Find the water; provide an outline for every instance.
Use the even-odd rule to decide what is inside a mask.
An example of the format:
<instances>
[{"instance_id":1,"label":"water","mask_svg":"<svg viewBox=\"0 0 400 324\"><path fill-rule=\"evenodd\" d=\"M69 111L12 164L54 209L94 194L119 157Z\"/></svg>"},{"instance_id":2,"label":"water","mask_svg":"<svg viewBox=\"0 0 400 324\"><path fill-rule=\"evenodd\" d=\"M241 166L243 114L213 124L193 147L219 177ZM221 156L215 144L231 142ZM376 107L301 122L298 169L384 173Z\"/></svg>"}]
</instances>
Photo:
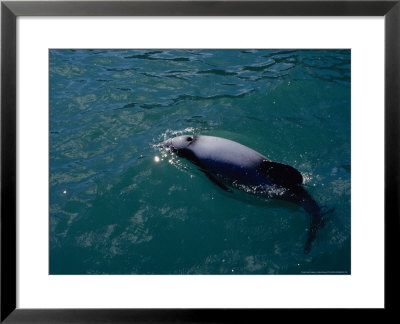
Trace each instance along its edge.
<instances>
[{"instance_id":1,"label":"water","mask_svg":"<svg viewBox=\"0 0 400 324\"><path fill-rule=\"evenodd\" d=\"M50 235L50 274L271 274L350 273L350 180L351 176L350 143L350 50L103 50L50 50ZM301 208L288 202L267 200L242 192L227 193L214 184L190 163L160 151L156 144L169 137L184 134L200 134L224 137L244 144L275 161L291 165L301 171L308 191L320 205L335 209L322 229L318 233L309 254L303 252L310 217Z\"/></svg>"}]
</instances>

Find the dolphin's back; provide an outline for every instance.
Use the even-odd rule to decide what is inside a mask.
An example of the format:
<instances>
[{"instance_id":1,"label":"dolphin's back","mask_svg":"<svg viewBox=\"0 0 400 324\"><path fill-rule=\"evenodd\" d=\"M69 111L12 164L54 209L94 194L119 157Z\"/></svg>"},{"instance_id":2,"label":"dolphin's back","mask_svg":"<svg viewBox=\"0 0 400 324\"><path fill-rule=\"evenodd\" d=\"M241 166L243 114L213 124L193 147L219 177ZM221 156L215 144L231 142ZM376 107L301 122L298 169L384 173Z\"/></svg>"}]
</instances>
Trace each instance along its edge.
<instances>
[{"instance_id":1,"label":"dolphin's back","mask_svg":"<svg viewBox=\"0 0 400 324\"><path fill-rule=\"evenodd\" d=\"M188 148L192 156L192 160L196 161L199 166L208 171L227 180L241 185L256 186L271 185L273 184L285 187L289 187L293 185L301 184L303 180L300 172L290 166L268 160L265 156L250 148L241 144L227 139L210 136L196 136Z\"/></svg>"},{"instance_id":2,"label":"dolphin's back","mask_svg":"<svg viewBox=\"0 0 400 324\"><path fill-rule=\"evenodd\" d=\"M197 160L200 161L199 165L204 169L212 173L240 184L256 186L262 184L270 184L270 181L257 171L263 160L267 160L267 158L254 150L239 143L227 139L210 136L197 136L190 146L191 151L195 154Z\"/></svg>"},{"instance_id":3,"label":"dolphin's back","mask_svg":"<svg viewBox=\"0 0 400 324\"><path fill-rule=\"evenodd\" d=\"M198 140L195 140L191 145L196 153L197 157L202 160L219 161L233 166L242 167L253 167L259 164L265 157L254 150L239 143L227 139L210 136L198 136Z\"/></svg>"}]
</instances>

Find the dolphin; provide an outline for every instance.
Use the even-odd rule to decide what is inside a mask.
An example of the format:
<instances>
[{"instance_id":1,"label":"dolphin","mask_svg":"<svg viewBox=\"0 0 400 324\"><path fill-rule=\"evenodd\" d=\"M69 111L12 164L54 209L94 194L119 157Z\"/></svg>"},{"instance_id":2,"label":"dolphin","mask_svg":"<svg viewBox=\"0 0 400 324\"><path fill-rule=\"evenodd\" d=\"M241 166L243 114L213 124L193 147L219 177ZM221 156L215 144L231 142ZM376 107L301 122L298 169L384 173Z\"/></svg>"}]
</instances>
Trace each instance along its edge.
<instances>
[{"instance_id":1,"label":"dolphin","mask_svg":"<svg viewBox=\"0 0 400 324\"><path fill-rule=\"evenodd\" d=\"M322 227L325 221L324 216L327 212L323 210L303 187L303 178L300 172L291 166L270 160L265 156L250 148L234 141L219 137L199 135L184 135L165 140L160 146L166 148L196 165L212 182L228 192L233 192L229 187L243 190L250 193L272 199L279 199L294 203L303 208L310 216L310 225L304 249L306 254L310 251L312 243L315 239L318 229Z\"/></svg>"}]
</instances>

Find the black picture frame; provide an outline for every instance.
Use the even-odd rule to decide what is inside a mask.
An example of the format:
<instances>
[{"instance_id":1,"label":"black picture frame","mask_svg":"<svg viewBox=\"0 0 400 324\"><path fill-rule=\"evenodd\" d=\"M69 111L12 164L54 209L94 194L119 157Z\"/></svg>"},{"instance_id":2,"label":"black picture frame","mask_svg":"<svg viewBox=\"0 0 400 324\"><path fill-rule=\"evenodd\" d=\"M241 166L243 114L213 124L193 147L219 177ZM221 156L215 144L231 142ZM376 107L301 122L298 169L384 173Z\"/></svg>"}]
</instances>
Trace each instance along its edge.
<instances>
[{"instance_id":1,"label":"black picture frame","mask_svg":"<svg viewBox=\"0 0 400 324\"><path fill-rule=\"evenodd\" d=\"M384 310L377 310L380 317L382 312L395 311L398 280L395 262L398 256L399 238L399 161L400 149L399 144L400 62L400 0L388 1L325 1L321 0L305 1L279 1L275 0L245 1L167 1L1 1L1 242L1 314L0 321L7 323L100 323L186 322L190 323L205 322L236 322L243 316L250 322L267 320L266 316L279 310L263 309L26 309L16 308L17 293L16 280L16 192L17 188L16 173L16 45L17 38L16 21L18 16L384 16L385 22L385 185L385 304ZM307 312L303 310L296 310L298 315L306 318L310 308Z\"/></svg>"}]
</instances>

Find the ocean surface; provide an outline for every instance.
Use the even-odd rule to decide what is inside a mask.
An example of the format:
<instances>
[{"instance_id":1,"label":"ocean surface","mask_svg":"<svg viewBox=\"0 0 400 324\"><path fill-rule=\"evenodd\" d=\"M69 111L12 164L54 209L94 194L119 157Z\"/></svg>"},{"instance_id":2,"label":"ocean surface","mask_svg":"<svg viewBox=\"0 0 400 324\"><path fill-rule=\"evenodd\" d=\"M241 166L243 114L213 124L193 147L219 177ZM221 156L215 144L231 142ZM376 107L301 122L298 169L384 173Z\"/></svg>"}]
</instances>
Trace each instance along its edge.
<instances>
[{"instance_id":1,"label":"ocean surface","mask_svg":"<svg viewBox=\"0 0 400 324\"><path fill-rule=\"evenodd\" d=\"M59 49L49 51L50 85L49 129L50 147L49 191L50 205L49 224L50 274L218 274L229 275L252 274L350 274L351 217L350 213L351 173L350 148L351 130L351 50L259 50L245 49L223 50L178 50L172 49L124 50L116 49L75 50ZM303 252L311 217L301 208L289 202L269 200L236 190L232 193L226 192L212 182L191 163L161 149L156 145L170 137L184 134L219 136L239 142L259 152L272 160L291 165L302 173L306 189L320 205L332 210L324 227L320 229L309 253Z\"/></svg>"}]
</instances>

